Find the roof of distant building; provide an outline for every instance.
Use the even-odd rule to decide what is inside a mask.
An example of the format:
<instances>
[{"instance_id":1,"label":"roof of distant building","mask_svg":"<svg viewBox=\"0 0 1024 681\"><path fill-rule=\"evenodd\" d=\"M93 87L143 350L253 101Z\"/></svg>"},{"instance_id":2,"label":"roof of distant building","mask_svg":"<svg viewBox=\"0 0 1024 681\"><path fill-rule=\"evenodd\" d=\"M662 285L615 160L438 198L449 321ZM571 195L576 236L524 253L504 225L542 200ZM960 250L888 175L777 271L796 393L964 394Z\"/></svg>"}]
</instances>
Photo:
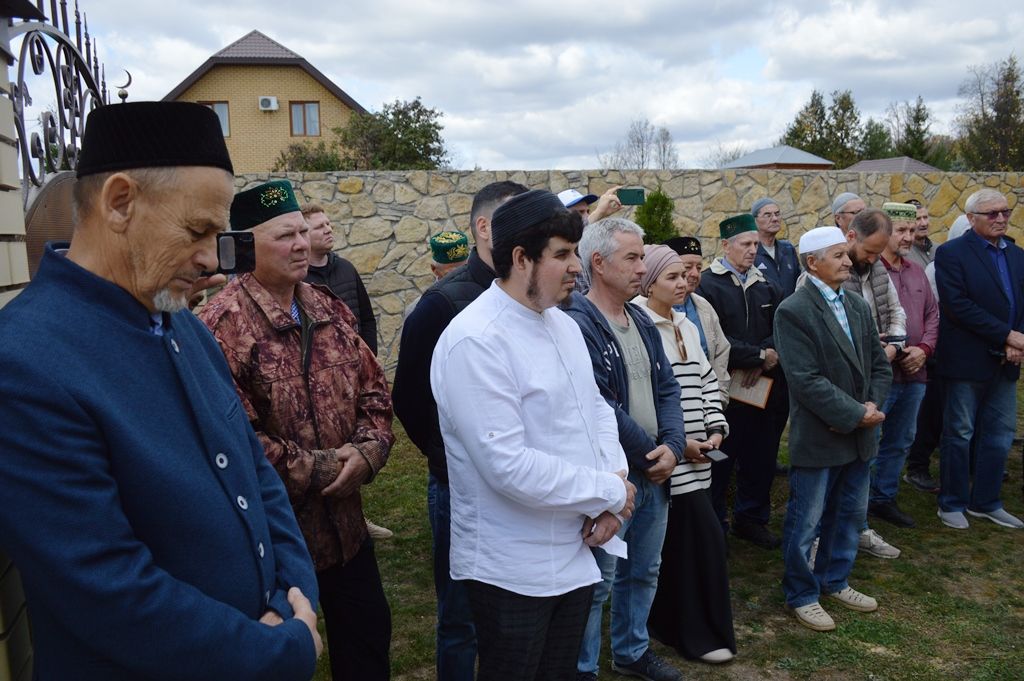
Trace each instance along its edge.
<instances>
[{"instance_id":1,"label":"roof of distant building","mask_svg":"<svg viewBox=\"0 0 1024 681\"><path fill-rule=\"evenodd\" d=\"M788 145L781 145L776 147L756 150L722 166L727 169L767 167L797 167L804 168L809 167L828 168L834 166L833 162Z\"/></svg>"},{"instance_id":2,"label":"roof of distant building","mask_svg":"<svg viewBox=\"0 0 1024 681\"><path fill-rule=\"evenodd\" d=\"M366 109L301 56L257 30L254 30L217 52L164 97L164 101L175 100L214 67L220 65L286 65L297 66L305 71L350 108L359 113L367 113Z\"/></svg>"},{"instance_id":3,"label":"roof of distant building","mask_svg":"<svg viewBox=\"0 0 1024 681\"><path fill-rule=\"evenodd\" d=\"M940 169L907 156L900 156L891 158L863 160L845 169L850 171L861 172L902 173L925 172L941 172Z\"/></svg>"}]
</instances>

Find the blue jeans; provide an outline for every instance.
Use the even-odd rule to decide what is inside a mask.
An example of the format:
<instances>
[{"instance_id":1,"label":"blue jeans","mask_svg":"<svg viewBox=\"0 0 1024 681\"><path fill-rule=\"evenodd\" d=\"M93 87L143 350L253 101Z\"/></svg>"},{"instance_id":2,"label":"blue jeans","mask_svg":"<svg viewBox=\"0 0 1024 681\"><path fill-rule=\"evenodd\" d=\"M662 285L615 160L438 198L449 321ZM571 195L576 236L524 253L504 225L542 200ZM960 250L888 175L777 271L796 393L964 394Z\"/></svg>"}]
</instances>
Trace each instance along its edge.
<instances>
[{"instance_id":1,"label":"blue jeans","mask_svg":"<svg viewBox=\"0 0 1024 681\"><path fill-rule=\"evenodd\" d=\"M794 608L817 602L822 593L834 593L845 588L857 553L860 529L866 513L869 483L869 464L858 459L845 465L823 468L814 468L791 466L789 477L790 492L783 529L783 543L784 575L782 583L787 605ZM808 556L820 522L819 544L813 572L808 565Z\"/></svg>"},{"instance_id":2,"label":"blue jeans","mask_svg":"<svg viewBox=\"0 0 1024 681\"><path fill-rule=\"evenodd\" d=\"M889 395L882 408L886 416L881 428L881 434L878 453L872 466L870 503L891 502L897 497L900 475L909 450L915 438L919 408L924 397L926 387L926 383L900 383L894 382L890 389Z\"/></svg>"},{"instance_id":3,"label":"blue jeans","mask_svg":"<svg viewBox=\"0 0 1024 681\"><path fill-rule=\"evenodd\" d=\"M1000 372L994 379L980 382L951 380L945 382L946 394L943 434L940 443L940 469L941 489L938 499L940 509L947 512L962 512L968 509L981 512L989 512L1003 508L1000 496L1003 473L1016 428L1016 382L1003 377ZM975 440L975 459L973 487L971 483L970 458L972 436Z\"/></svg>"},{"instance_id":4,"label":"blue jeans","mask_svg":"<svg viewBox=\"0 0 1024 681\"><path fill-rule=\"evenodd\" d=\"M448 484L440 481L433 475L428 476L428 510L433 538L432 546L435 589L437 600L436 668L438 681L473 681L477 651L476 635L468 595L464 584L450 578L450 540L451 536L450 493Z\"/></svg>"},{"instance_id":5,"label":"blue jeans","mask_svg":"<svg viewBox=\"0 0 1024 681\"><path fill-rule=\"evenodd\" d=\"M668 494L665 485L652 484L641 472L631 469L627 478L637 487L634 515L621 527L619 534L628 544L628 560L620 560L600 549L593 550L604 580L595 585L594 595L577 667L580 672L597 672L601 641L602 609L610 591L612 595L610 636L613 658L616 662L626 664L634 662L642 656L649 646L647 620L655 596L668 516Z\"/></svg>"}]
</instances>

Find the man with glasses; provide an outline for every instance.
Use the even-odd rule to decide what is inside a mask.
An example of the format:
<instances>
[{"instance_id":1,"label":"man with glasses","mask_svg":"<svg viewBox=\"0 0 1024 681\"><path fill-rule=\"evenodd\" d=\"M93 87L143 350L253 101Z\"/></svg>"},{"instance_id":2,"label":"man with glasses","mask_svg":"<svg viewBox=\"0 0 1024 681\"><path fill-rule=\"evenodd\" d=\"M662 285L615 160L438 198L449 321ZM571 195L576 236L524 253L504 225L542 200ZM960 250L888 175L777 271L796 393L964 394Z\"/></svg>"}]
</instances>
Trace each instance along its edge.
<instances>
[{"instance_id":1,"label":"man with glasses","mask_svg":"<svg viewBox=\"0 0 1024 681\"><path fill-rule=\"evenodd\" d=\"M861 212L866 208L866 204L858 195L851 192L845 192L836 197L833 202L832 207L836 226L846 232L848 231L855 216Z\"/></svg>"},{"instance_id":2,"label":"man with glasses","mask_svg":"<svg viewBox=\"0 0 1024 681\"><path fill-rule=\"evenodd\" d=\"M751 212L756 221L759 242L755 259L755 267L762 272L767 280L774 283L781 289L784 299L794 292L800 272L799 264L794 246L789 241L776 238L782 227L781 211L777 202L771 198L763 198L753 203Z\"/></svg>"},{"instance_id":3,"label":"man with glasses","mask_svg":"<svg viewBox=\"0 0 1024 681\"><path fill-rule=\"evenodd\" d=\"M1016 426L1016 384L1024 349L1024 252L1005 238L1010 214L1006 197L993 189L982 189L969 196L965 207L971 230L936 249L935 269L941 309L937 355L937 372L945 381L946 398L943 433L940 443L941 477L938 516L944 524L955 529L967 529L969 524L965 514L988 519L1002 527L1024 529L1024 522L1004 510L1000 495L1003 473ZM971 442L977 429L978 439L974 452L973 485L970 466Z\"/></svg>"}]
</instances>

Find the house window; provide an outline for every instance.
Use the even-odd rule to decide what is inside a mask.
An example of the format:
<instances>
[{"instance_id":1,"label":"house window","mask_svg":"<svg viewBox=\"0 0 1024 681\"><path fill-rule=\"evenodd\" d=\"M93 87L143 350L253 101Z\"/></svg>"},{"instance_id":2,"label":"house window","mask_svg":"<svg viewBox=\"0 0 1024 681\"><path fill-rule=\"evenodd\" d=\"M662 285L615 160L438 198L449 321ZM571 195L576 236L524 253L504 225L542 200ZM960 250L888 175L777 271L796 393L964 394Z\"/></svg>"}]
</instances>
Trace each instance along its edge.
<instances>
[{"instance_id":1,"label":"house window","mask_svg":"<svg viewBox=\"0 0 1024 681\"><path fill-rule=\"evenodd\" d=\"M291 131L291 136L320 136L320 121L319 102L298 102L292 101L290 105Z\"/></svg>"},{"instance_id":2,"label":"house window","mask_svg":"<svg viewBox=\"0 0 1024 681\"><path fill-rule=\"evenodd\" d=\"M197 103L207 106L213 110L218 116L224 137L228 137L230 133L229 122L229 107L228 102L206 101L202 101Z\"/></svg>"}]
</instances>

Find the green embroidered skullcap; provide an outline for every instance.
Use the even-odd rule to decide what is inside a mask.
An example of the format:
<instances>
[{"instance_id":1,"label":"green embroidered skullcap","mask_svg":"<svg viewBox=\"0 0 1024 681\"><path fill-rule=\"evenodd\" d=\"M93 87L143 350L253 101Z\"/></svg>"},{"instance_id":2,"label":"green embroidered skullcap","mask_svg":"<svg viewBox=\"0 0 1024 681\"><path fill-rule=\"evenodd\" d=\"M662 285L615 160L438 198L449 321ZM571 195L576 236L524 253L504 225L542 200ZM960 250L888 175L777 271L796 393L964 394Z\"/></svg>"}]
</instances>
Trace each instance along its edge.
<instances>
[{"instance_id":1,"label":"green embroidered skullcap","mask_svg":"<svg viewBox=\"0 0 1024 681\"><path fill-rule=\"evenodd\" d=\"M739 215L729 218L719 223L721 239L730 239L745 232L758 230L754 217L749 213L744 213Z\"/></svg>"},{"instance_id":2,"label":"green embroidered skullcap","mask_svg":"<svg viewBox=\"0 0 1024 681\"><path fill-rule=\"evenodd\" d=\"M232 230L248 230L280 215L292 212L299 212L300 208L290 182L286 180L273 180L235 195L230 211L230 222Z\"/></svg>"},{"instance_id":3,"label":"green embroidered skullcap","mask_svg":"<svg viewBox=\"0 0 1024 681\"><path fill-rule=\"evenodd\" d=\"M430 246L434 262L440 264L456 263L465 261L469 256L468 236L461 231L451 230L438 233L430 238Z\"/></svg>"},{"instance_id":4,"label":"green embroidered skullcap","mask_svg":"<svg viewBox=\"0 0 1024 681\"><path fill-rule=\"evenodd\" d=\"M882 209L893 221L905 221L916 220L917 214L917 210L914 205L906 203L887 202L882 204Z\"/></svg>"}]
</instances>

